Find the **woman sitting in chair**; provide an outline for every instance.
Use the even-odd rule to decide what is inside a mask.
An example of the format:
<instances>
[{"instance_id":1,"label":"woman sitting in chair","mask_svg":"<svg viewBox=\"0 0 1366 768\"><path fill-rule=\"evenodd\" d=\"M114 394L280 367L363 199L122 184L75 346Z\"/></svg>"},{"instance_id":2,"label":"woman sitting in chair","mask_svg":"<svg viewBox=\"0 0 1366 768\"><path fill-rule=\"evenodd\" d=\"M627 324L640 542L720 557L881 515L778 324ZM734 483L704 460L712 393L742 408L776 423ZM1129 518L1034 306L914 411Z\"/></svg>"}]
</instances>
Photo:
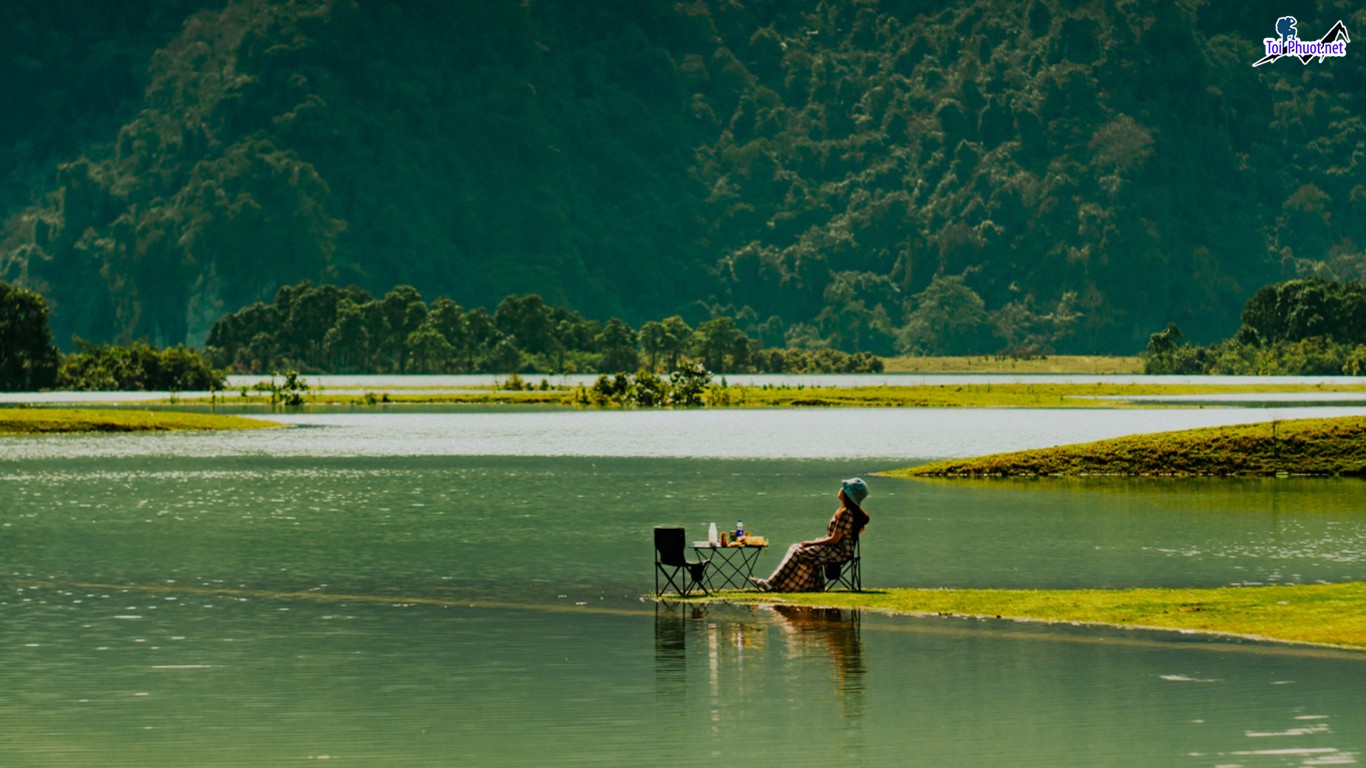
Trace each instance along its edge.
<instances>
[{"instance_id":1,"label":"woman sitting in chair","mask_svg":"<svg viewBox=\"0 0 1366 768\"><path fill-rule=\"evenodd\" d=\"M869 493L867 483L859 477L843 481L838 497L842 504L828 524L826 537L792 545L775 571L766 579L750 578L751 582L764 591L781 592L819 591L825 587L823 568L828 563L838 563L849 559L854 553L857 538L870 519L860 506Z\"/></svg>"}]
</instances>

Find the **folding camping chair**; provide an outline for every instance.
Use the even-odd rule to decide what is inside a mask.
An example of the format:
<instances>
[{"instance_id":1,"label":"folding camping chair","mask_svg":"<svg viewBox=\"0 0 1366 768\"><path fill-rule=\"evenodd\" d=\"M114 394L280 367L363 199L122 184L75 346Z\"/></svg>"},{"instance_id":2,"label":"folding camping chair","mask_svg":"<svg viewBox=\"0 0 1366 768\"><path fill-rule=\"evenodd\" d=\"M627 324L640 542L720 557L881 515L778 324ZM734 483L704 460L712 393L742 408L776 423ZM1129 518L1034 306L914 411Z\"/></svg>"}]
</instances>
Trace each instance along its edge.
<instances>
[{"instance_id":1,"label":"folding camping chair","mask_svg":"<svg viewBox=\"0 0 1366 768\"><path fill-rule=\"evenodd\" d=\"M686 541L684 528L656 527L654 531L654 544L656 555L656 596L663 595L664 589L661 585L660 575L664 576L665 583L681 596L688 596L695 588L700 588L704 594L710 594L705 583L706 570L710 563L710 559L699 561L690 561L685 558ZM685 580L681 575L682 571L688 572Z\"/></svg>"},{"instance_id":2,"label":"folding camping chair","mask_svg":"<svg viewBox=\"0 0 1366 768\"><path fill-rule=\"evenodd\" d=\"M853 553L850 558L841 562L827 563L824 567L824 574L826 581L826 590L841 586L850 591L861 592L861 539L855 534L855 545Z\"/></svg>"}]
</instances>

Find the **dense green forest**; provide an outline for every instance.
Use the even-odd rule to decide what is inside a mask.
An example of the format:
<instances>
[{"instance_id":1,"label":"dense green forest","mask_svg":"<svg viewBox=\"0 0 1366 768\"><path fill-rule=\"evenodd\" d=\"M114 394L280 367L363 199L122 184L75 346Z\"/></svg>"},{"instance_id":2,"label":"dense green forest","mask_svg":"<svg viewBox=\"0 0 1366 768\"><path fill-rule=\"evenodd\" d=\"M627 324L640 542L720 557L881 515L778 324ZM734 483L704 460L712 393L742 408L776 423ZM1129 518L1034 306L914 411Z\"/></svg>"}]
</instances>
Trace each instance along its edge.
<instances>
[{"instance_id":1,"label":"dense green forest","mask_svg":"<svg viewBox=\"0 0 1366 768\"><path fill-rule=\"evenodd\" d=\"M448 1L444 0L127 0L113 4L55 0L0 5L6 55L0 63L6 119L0 127L0 277L40 293L52 304L55 338L203 344L214 322L304 279L380 292L404 283L469 307L532 294L595 318L619 317L632 327L677 314L692 326L724 316L761 344L878 352L1133 352L1168 321L1202 344L1233 333L1243 300L1259 286L1296 277L1366 278L1366 193L1358 165L1366 154L1364 59L1350 47L1345 58L1252 67L1284 6L1272 3L972 0L949 5L913 0ZM1352 33L1366 26L1366 9L1337 0L1299 18L1301 34L1312 39L1340 18Z\"/></svg>"},{"instance_id":2,"label":"dense green forest","mask_svg":"<svg viewBox=\"0 0 1366 768\"><path fill-rule=\"evenodd\" d=\"M1191 344L1174 322L1151 336L1145 354L1144 373L1157 374L1288 375L1366 375L1366 284L1357 281L1337 282L1315 277L1266 286L1258 290L1244 305L1241 325L1231 338L1208 345Z\"/></svg>"},{"instance_id":3,"label":"dense green forest","mask_svg":"<svg viewBox=\"0 0 1366 768\"><path fill-rule=\"evenodd\" d=\"M646 322L637 330L617 317L601 322L547 303L538 295L508 295L491 312L483 306L464 308L445 295L428 304L414 286L398 285L378 299L356 286L315 285L307 280L281 288L271 303L259 302L219 319L208 334L207 349L214 364L240 374L292 370L313 373L505 373L528 372L577 373L675 372L700 365L703 371L795 373L829 372L856 373L882 371L882 360L868 353L846 353L838 350L767 348L743 332L732 317L718 316L692 327L679 315Z\"/></svg>"},{"instance_id":4,"label":"dense green forest","mask_svg":"<svg viewBox=\"0 0 1366 768\"><path fill-rule=\"evenodd\" d=\"M204 354L180 345L159 349L142 340L125 345L98 345L80 341L76 352L62 355L53 342L47 303L39 294L0 281L0 391L79 390L166 390L175 391L220 389L225 383L224 373L213 369Z\"/></svg>"}]
</instances>

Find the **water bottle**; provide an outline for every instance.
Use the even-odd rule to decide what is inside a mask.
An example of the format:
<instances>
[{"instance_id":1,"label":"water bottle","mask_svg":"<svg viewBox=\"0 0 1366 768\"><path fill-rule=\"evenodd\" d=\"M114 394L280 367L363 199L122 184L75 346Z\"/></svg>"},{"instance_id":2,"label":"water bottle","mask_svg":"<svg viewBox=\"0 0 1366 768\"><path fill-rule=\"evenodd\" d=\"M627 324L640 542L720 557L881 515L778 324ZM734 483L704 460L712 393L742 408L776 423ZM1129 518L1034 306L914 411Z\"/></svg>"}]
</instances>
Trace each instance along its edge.
<instances>
[{"instance_id":1,"label":"water bottle","mask_svg":"<svg viewBox=\"0 0 1366 768\"><path fill-rule=\"evenodd\" d=\"M708 533L708 541L710 545L715 546L718 544L718 532L716 522L711 522Z\"/></svg>"},{"instance_id":2,"label":"water bottle","mask_svg":"<svg viewBox=\"0 0 1366 768\"><path fill-rule=\"evenodd\" d=\"M744 531L743 524L742 520L737 520L736 535L737 541L741 540L744 536Z\"/></svg>"}]
</instances>

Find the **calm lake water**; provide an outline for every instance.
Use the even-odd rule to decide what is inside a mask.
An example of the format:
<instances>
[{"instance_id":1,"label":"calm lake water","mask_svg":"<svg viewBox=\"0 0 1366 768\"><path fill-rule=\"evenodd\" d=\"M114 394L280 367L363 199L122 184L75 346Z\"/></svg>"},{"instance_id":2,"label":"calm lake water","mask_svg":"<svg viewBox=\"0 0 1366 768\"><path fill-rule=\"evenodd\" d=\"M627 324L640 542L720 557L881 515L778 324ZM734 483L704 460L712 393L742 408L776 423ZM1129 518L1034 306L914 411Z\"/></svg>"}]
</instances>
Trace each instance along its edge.
<instances>
[{"instance_id":1,"label":"calm lake water","mask_svg":"<svg viewBox=\"0 0 1366 768\"><path fill-rule=\"evenodd\" d=\"M298 428L248 433L0 438L0 766L249 766L330 763L372 766L712 764L718 759L770 764L1258 766L1358 765L1366 758L1366 655L1186 635L764 608L654 606L650 527L677 523L700 539L710 521L729 528L739 518L779 546L818 534L834 507L838 479L936 458L1084 440L1138 431L1298 416L1362 413L1362 408L1150 411L882 410L612 412L442 409L274 415ZM866 586L1103 587L1327 582L1366 579L1366 486L1350 480L1065 480L961 482L897 480L872 476L864 551Z\"/></svg>"},{"instance_id":2,"label":"calm lake water","mask_svg":"<svg viewBox=\"0 0 1366 768\"><path fill-rule=\"evenodd\" d=\"M786 387L943 386L998 384L1072 384L1233 385L1243 387L1280 384L1336 386L1361 385L1363 377L1335 376L1154 376L1135 374L1081 375L1077 374L968 374L882 373L878 374L718 374L717 381L735 385ZM488 374L455 375L305 375L301 378L315 393L349 395L389 391L413 393L466 392L503 384L508 376ZM171 392L101 392L57 391L49 392L0 392L0 403L56 404L166 401ZM1316 402L1363 405L1361 394L1304 393L1292 398L1277 394L1267 401L1274 405ZM526 374L522 377L527 384L538 385L543 381L554 386L592 386L598 374ZM233 391L270 380L270 374L229 375L227 386L229 400ZM1212 396L1208 397L1181 397L1181 401L1239 403L1239 396ZM209 391L177 393L182 398L209 398ZM1262 396L1246 396L1241 404L1256 405L1245 400L1262 400Z\"/></svg>"}]
</instances>

